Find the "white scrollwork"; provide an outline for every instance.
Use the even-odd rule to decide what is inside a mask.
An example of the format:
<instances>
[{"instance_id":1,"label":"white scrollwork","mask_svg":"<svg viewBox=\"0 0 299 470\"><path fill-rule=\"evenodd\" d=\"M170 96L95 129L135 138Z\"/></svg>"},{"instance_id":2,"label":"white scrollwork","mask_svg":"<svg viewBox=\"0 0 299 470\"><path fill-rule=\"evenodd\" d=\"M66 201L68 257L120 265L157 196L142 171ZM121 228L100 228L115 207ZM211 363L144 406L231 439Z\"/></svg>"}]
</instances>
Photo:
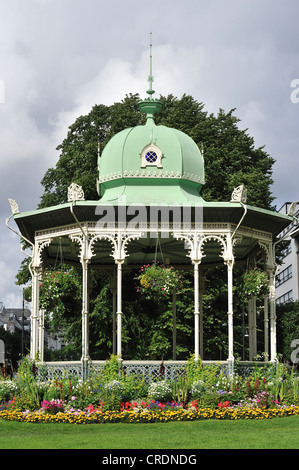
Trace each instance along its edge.
<instances>
[{"instance_id":1,"label":"white scrollwork","mask_svg":"<svg viewBox=\"0 0 299 470\"><path fill-rule=\"evenodd\" d=\"M14 214L14 215L19 213L20 212L18 206L18 205L15 200L9 198L8 200L11 208L12 214Z\"/></svg>"},{"instance_id":2,"label":"white scrollwork","mask_svg":"<svg viewBox=\"0 0 299 470\"><path fill-rule=\"evenodd\" d=\"M214 235L207 235L203 237L200 243L199 248L202 253L204 252L204 249L203 248L205 243L209 241L215 241L219 243L221 247L221 254L218 256L223 257L226 250L227 252L227 246L225 242L225 236L223 235L218 235L220 236Z\"/></svg>"},{"instance_id":3,"label":"white scrollwork","mask_svg":"<svg viewBox=\"0 0 299 470\"><path fill-rule=\"evenodd\" d=\"M117 248L117 236L113 234L108 234L104 232L102 233L97 233L93 235L92 236L90 240L90 248L93 254L94 252L94 244L96 240L106 240L110 242L112 246L112 251L113 253L116 252Z\"/></svg>"},{"instance_id":4,"label":"white scrollwork","mask_svg":"<svg viewBox=\"0 0 299 470\"><path fill-rule=\"evenodd\" d=\"M75 183L72 183L68 188L68 202L70 202L80 200L84 200L84 193L82 187Z\"/></svg>"},{"instance_id":5,"label":"white scrollwork","mask_svg":"<svg viewBox=\"0 0 299 470\"><path fill-rule=\"evenodd\" d=\"M184 241L187 246L187 249L189 249L187 256L189 256L192 261L201 262L202 258L204 256L200 248L200 244L202 240L203 236L202 234L194 233L186 233L174 232L173 235L176 239Z\"/></svg>"},{"instance_id":6,"label":"white scrollwork","mask_svg":"<svg viewBox=\"0 0 299 470\"><path fill-rule=\"evenodd\" d=\"M288 213L289 216L293 217L295 214L298 203L298 201L294 201L290 206Z\"/></svg>"},{"instance_id":7,"label":"white scrollwork","mask_svg":"<svg viewBox=\"0 0 299 470\"><path fill-rule=\"evenodd\" d=\"M204 178L199 175L192 174L184 172L182 175L180 171L175 172L173 171L170 172L161 170L155 170L153 171L141 169L139 170L124 170L122 175L120 172L104 175L99 178L99 184L116 179L125 178L146 178L163 179L168 178L184 179L201 184L204 184L205 182Z\"/></svg>"},{"instance_id":8,"label":"white scrollwork","mask_svg":"<svg viewBox=\"0 0 299 470\"><path fill-rule=\"evenodd\" d=\"M80 248L79 257L82 264L83 261L87 261L89 262L94 255L95 257L95 255L92 250L91 246L88 240L83 234L78 235L70 234L69 237L72 241L78 243L78 244Z\"/></svg>"},{"instance_id":9,"label":"white scrollwork","mask_svg":"<svg viewBox=\"0 0 299 470\"><path fill-rule=\"evenodd\" d=\"M239 239L234 240L233 244L230 241L227 234L215 235L209 234L205 235L201 233L188 233L174 232L173 234L174 238L184 241L189 249L188 255L193 262L201 262L204 257L206 256L204 252L205 251L204 246L206 242L213 241L217 242L220 246L220 252L219 257L223 258L225 264L230 265L234 264L233 245L239 241L241 240Z\"/></svg>"},{"instance_id":10,"label":"white scrollwork","mask_svg":"<svg viewBox=\"0 0 299 470\"><path fill-rule=\"evenodd\" d=\"M245 204L246 204L247 200L247 191L244 186L243 184L234 189L231 196L231 201L229 202L241 202Z\"/></svg>"},{"instance_id":11,"label":"white scrollwork","mask_svg":"<svg viewBox=\"0 0 299 470\"><path fill-rule=\"evenodd\" d=\"M105 232L100 232L93 234L90 240L89 247L89 251L94 257L93 246L96 240L106 240L110 242L112 246L112 251L110 255L114 258L115 261L123 261L128 256L127 249L127 244L134 239L138 239L142 236L142 232L129 233L121 232L122 233L109 234Z\"/></svg>"},{"instance_id":12,"label":"white scrollwork","mask_svg":"<svg viewBox=\"0 0 299 470\"><path fill-rule=\"evenodd\" d=\"M36 242L33 255L33 260L32 267L35 268L41 266L42 262L42 252L45 247L49 246L53 239L51 238L45 240L39 241Z\"/></svg>"},{"instance_id":13,"label":"white scrollwork","mask_svg":"<svg viewBox=\"0 0 299 470\"><path fill-rule=\"evenodd\" d=\"M263 250L265 254L265 257L266 269L274 269L276 268L276 264L273 255L272 246L273 245L269 242L258 241L258 242L260 246Z\"/></svg>"}]
</instances>

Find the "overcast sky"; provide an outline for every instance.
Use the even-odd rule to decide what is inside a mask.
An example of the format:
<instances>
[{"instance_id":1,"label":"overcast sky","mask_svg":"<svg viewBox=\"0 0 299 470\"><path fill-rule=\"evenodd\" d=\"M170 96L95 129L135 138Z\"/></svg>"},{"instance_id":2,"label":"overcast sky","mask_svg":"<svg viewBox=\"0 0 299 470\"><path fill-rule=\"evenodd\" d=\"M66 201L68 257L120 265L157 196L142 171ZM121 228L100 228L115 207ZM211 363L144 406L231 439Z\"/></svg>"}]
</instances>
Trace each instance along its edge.
<instances>
[{"instance_id":1,"label":"overcast sky","mask_svg":"<svg viewBox=\"0 0 299 470\"><path fill-rule=\"evenodd\" d=\"M94 104L111 104L124 98L127 93L138 93L145 98L149 64L149 35L153 32L153 71L156 96L171 94L180 98L185 93L204 103L207 113L217 113L220 107L227 111L236 108L235 115L241 119L240 128L247 128L257 147L264 145L266 150L276 161L273 176L275 181L272 190L278 210L284 202L298 200L299 98L299 4L297 0L76 0L0 0L0 173L1 179L0 220L0 300L8 307L21 307L20 288L15 285L15 275L24 256L20 251L18 237L5 227L5 220L11 213L8 198L16 200L21 211L35 210L43 190L40 182L46 170L55 165L59 155L56 148L66 136L68 127L78 116L88 113Z\"/></svg>"}]
</instances>

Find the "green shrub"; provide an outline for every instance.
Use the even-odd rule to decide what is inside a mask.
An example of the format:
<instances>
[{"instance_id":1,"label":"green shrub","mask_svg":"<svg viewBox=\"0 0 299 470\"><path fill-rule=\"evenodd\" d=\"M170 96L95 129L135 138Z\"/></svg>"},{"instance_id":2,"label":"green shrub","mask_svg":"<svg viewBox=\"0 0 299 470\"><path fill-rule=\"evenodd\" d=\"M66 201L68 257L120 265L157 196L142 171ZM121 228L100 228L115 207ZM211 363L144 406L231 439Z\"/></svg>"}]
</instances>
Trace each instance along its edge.
<instances>
[{"instance_id":1,"label":"green shrub","mask_svg":"<svg viewBox=\"0 0 299 470\"><path fill-rule=\"evenodd\" d=\"M128 376L123 376L121 379L124 388L123 392L123 396L124 400L128 401L143 398L147 396L148 386L149 385L145 383L144 379L139 377L139 376L134 375L130 375Z\"/></svg>"}]
</instances>

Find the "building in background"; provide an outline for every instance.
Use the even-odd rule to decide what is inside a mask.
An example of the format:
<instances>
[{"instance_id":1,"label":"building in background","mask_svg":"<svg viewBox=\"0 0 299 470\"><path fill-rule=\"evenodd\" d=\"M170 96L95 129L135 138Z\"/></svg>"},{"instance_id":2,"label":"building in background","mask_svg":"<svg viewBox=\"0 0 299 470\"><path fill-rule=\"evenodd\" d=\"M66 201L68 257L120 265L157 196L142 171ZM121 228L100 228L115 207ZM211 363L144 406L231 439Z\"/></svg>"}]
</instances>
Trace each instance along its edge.
<instances>
[{"instance_id":1,"label":"building in background","mask_svg":"<svg viewBox=\"0 0 299 470\"><path fill-rule=\"evenodd\" d=\"M30 337L30 317L31 311L27 308L6 308L2 302L0 302L0 327L3 327L7 331L11 333L20 332L24 329L24 330Z\"/></svg>"},{"instance_id":2,"label":"building in background","mask_svg":"<svg viewBox=\"0 0 299 470\"><path fill-rule=\"evenodd\" d=\"M286 302L299 300L299 230L297 232L290 236L290 242L288 246L284 251L284 259L282 265L279 266L276 278L276 298L277 304L285 303ZM297 228L299 229L299 220L298 220L294 219L283 231L280 235L281 238L293 233ZM291 202L286 202L279 211L280 213L287 214L289 213L291 206ZM296 204L294 216L299 219L299 203Z\"/></svg>"}]
</instances>

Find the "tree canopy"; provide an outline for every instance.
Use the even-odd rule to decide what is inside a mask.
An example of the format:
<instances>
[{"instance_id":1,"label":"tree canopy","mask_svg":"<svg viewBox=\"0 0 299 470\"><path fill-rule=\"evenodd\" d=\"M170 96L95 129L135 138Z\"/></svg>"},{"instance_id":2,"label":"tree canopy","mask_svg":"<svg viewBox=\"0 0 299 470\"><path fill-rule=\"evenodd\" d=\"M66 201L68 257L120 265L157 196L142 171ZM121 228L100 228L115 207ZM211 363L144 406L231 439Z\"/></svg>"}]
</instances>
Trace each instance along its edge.
<instances>
[{"instance_id":1,"label":"tree canopy","mask_svg":"<svg viewBox=\"0 0 299 470\"><path fill-rule=\"evenodd\" d=\"M159 98L163 103L163 108L155 117L156 124L175 128L189 135L204 152L206 183L203 188L202 195L206 201L228 201L235 186L244 184L248 192L248 203L263 208L270 209L273 199L271 192L273 160L263 148L255 148L254 140L248 133L247 129L241 130L238 125L240 121L234 114L234 109L226 113L220 108L218 115L208 114L204 109L204 105L188 95L183 95L181 100L171 95ZM145 117L138 109L139 95L127 95L123 101L109 106L95 105L88 115L79 117L69 128L67 136L57 148L61 152L55 168L48 169L41 182L45 189L38 207L42 208L61 203L66 202L68 187L73 181L83 187L86 200L97 200L96 182L98 175L97 162L98 152L102 152L105 146L111 137L125 128L132 127L145 122Z\"/></svg>"}]
</instances>

